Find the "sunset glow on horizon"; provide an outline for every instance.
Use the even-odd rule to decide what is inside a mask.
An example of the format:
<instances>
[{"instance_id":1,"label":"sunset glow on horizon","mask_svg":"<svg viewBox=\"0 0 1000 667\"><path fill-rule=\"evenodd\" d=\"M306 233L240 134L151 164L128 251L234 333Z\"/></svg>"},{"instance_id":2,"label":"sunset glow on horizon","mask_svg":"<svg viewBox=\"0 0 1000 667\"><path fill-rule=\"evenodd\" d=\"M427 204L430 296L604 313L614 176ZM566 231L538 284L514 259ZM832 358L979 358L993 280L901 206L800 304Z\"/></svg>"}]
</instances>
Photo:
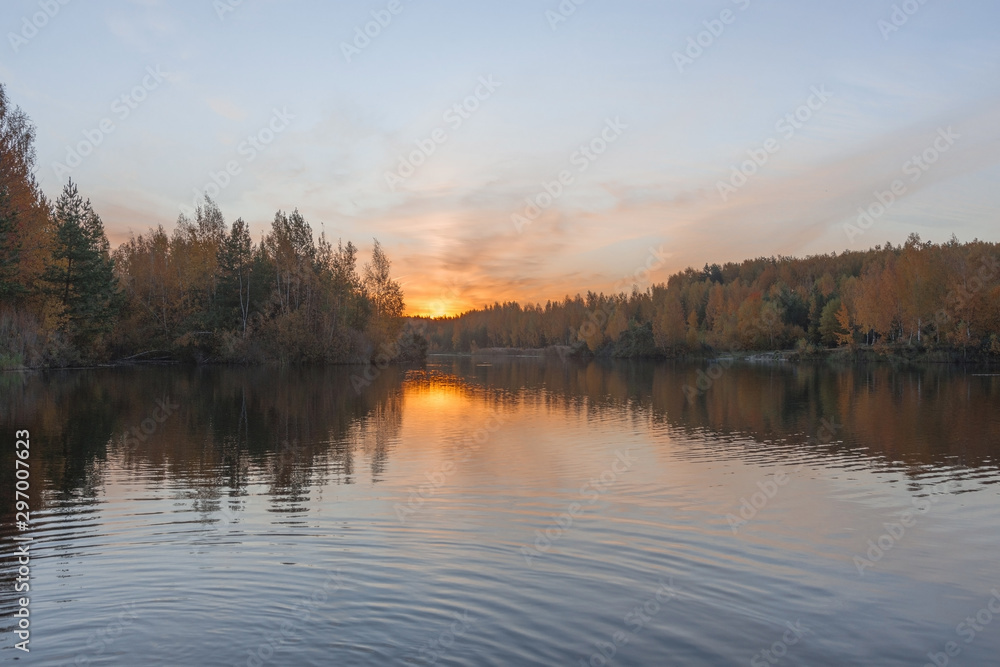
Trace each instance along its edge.
<instances>
[{"instance_id":1,"label":"sunset glow on horizon","mask_svg":"<svg viewBox=\"0 0 1000 667\"><path fill-rule=\"evenodd\" d=\"M0 419L7 434L2 531L20 550L0 607L10 611L2 657L32 650L39 665L104 661L149 665L779 665L995 664L1000 639L992 626L1000 535L1000 43L1000 2L905 0L617 0L416 0L6 0L0 13L0 372Z\"/></svg>"},{"instance_id":2,"label":"sunset glow on horizon","mask_svg":"<svg viewBox=\"0 0 1000 667\"><path fill-rule=\"evenodd\" d=\"M643 290L682 269L758 256L819 254L903 242L912 231L939 243L949 238L997 240L1000 166L1000 96L995 85L1000 64L1000 43L993 29L1000 10L994 3L926 4L895 26L892 2L803 6L757 0L674 3L581 4L564 16L557 3L509 2L498 6L448 2L433 8L404 2L385 20L385 1L340 4L267 2L178 4L149 0L143 2L68 4L31 37L11 45L0 59L0 78L37 127L38 181L53 200L71 177L103 218L112 246L160 224L168 230L207 193L217 202L229 223L242 217L258 242L278 210L299 210L317 235L356 243L362 265L377 237L402 281L408 314L437 317L505 301L540 305L591 291L609 293L648 264L651 253L666 257L629 284ZM5 7L9 30L38 8L32 1ZM299 35L283 49L258 49L273 33ZM882 216L864 217L897 182L899 190Z\"/></svg>"}]
</instances>

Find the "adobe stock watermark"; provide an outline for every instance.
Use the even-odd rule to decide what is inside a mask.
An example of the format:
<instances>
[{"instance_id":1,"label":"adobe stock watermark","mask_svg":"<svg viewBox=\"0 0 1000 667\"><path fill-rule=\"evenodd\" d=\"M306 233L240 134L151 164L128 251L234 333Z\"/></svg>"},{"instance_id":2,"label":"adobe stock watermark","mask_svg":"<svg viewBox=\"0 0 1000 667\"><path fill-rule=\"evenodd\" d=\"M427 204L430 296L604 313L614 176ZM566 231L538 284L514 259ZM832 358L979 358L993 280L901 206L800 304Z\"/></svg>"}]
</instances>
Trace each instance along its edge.
<instances>
[{"instance_id":1,"label":"adobe stock watermark","mask_svg":"<svg viewBox=\"0 0 1000 667\"><path fill-rule=\"evenodd\" d=\"M938 331L956 317L956 311L963 308L967 302L984 289L993 285L997 276L1000 272L1000 263L995 256L987 255L982 258L982 262L976 274L969 279L967 284L951 290L947 293L945 301L947 308L940 309L935 315L932 323Z\"/></svg>"},{"instance_id":2,"label":"adobe stock watermark","mask_svg":"<svg viewBox=\"0 0 1000 667\"><path fill-rule=\"evenodd\" d=\"M965 644L971 644L979 633L983 632L996 616L1000 616L1000 589L991 589L992 596L985 605L974 614L967 617L955 627L955 633L964 639ZM942 651L926 653L931 662L926 663L923 667L946 667L951 663L951 659L958 656L963 648L955 641L947 641Z\"/></svg>"},{"instance_id":3,"label":"adobe stock watermark","mask_svg":"<svg viewBox=\"0 0 1000 667\"><path fill-rule=\"evenodd\" d=\"M884 41L888 41L891 34L897 32L915 15L928 0L904 0L904 2L892 6L893 10L888 19L878 19L877 26L881 33Z\"/></svg>"},{"instance_id":4,"label":"adobe stock watermark","mask_svg":"<svg viewBox=\"0 0 1000 667\"><path fill-rule=\"evenodd\" d=\"M424 320L413 326L404 327L397 335L394 341L390 343L382 343L379 349L379 353L368 363L360 374L352 373L350 381L356 394L360 395L362 390L370 386L375 380L401 352L406 338L413 334L427 335L427 324ZM462 293L469 283L451 279L448 288L441 293L438 299L430 304L432 312L437 312L445 309L445 304Z\"/></svg>"},{"instance_id":5,"label":"adobe stock watermark","mask_svg":"<svg viewBox=\"0 0 1000 667\"><path fill-rule=\"evenodd\" d=\"M636 289L649 285L652 281L653 273L666 265L666 261L672 254L664 249L663 244L656 248L648 247L646 260L634 268L631 274L626 274L613 286L611 294L618 294L625 291L631 287Z\"/></svg>"},{"instance_id":6,"label":"adobe stock watermark","mask_svg":"<svg viewBox=\"0 0 1000 667\"><path fill-rule=\"evenodd\" d=\"M219 20L221 21L225 19L227 14L234 12L237 8L243 4L244 0L213 0L213 7Z\"/></svg>"},{"instance_id":7,"label":"adobe stock watermark","mask_svg":"<svg viewBox=\"0 0 1000 667\"><path fill-rule=\"evenodd\" d=\"M901 542L905 536L907 529L915 526L919 516L927 514L938 501L937 495L946 494L953 491L958 482L954 480L950 480L933 486L926 500L912 499L912 509L906 509L897 522L883 522L884 532L875 539L869 539L867 543L868 548L863 555L857 554L853 557L853 562L859 575L863 577L866 569L872 567L884 558L886 554Z\"/></svg>"},{"instance_id":8,"label":"adobe stock watermark","mask_svg":"<svg viewBox=\"0 0 1000 667\"><path fill-rule=\"evenodd\" d=\"M483 426L472 433L471 443L467 441L456 450L461 453L461 457L443 462L435 471L425 473L426 482L415 488L408 489L409 497L407 504L395 503L394 509L400 523L404 524L410 516L423 508L426 501L437 493L458 470L458 464L466 462L490 439L491 434L499 430L506 420L503 416L493 411Z\"/></svg>"},{"instance_id":9,"label":"adobe stock watermark","mask_svg":"<svg viewBox=\"0 0 1000 667\"><path fill-rule=\"evenodd\" d=\"M390 0L384 9L371 11L372 20L355 27L353 40L351 42L341 41L340 48L347 63L351 63L353 58L361 54L364 49L371 45L372 41L381 35L383 30L387 28L403 10L405 6L401 0Z\"/></svg>"},{"instance_id":10,"label":"adobe stock watermark","mask_svg":"<svg viewBox=\"0 0 1000 667\"><path fill-rule=\"evenodd\" d=\"M738 16L733 10L727 8L721 11L718 18L702 21L705 29L692 36L688 37L686 46L683 51L674 51L672 55L676 66L681 74L704 54L706 50L715 44L725 31L726 27L735 23ZM732 0L738 7L740 11L745 11L751 4L751 0Z\"/></svg>"},{"instance_id":11,"label":"adobe stock watermark","mask_svg":"<svg viewBox=\"0 0 1000 667\"><path fill-rule=\"evenodd\" d=\"M88 653L80 653L74 658L73 665L79 667L88 664L97 659L113 644L120 638L124 630L132 626L138 616L135 610L137 604L134 601L120 605L124 608L110 621L102 628L90 634L86 643Z\"/></svg>"},{"instance_id":12,"label":"adobe stock watermark","mask_svg":"<svg viewBox=\"0 0 1000 667\"><path fill-rule=\"evenodd\" d=\"M418 651L418 657L414 659L429 665L434 664L454 646L456 641L467 633L473 622L469 615L468 610L464 610L461 614L457 612L452 613L456 620L438 634L436 638L428 640ZM411 661L406 661L408 665Z\"/></svg>"},{"instance_id":13,"label":"adobe stock watermark","mask_svg":"<svg viewBox=\"0 0 1000 667\"><path fill-rule=\"evenodd\" d=\"M732 164L729 182L717 181L717 190L723 203L728 202L729 197L748 183L750 179L769 161L770 157L781 150L783 144L775 137L770 137L758 148L750 149L746 152L749 158L737 166ZM796 133L820 111L833 95L823 85L810 87L811 94L802 105L778 120L775 124L775 129L786 141L792 139Z\"/></svg>"},{"instance_id":14,"label":"adobe stock watermark","mask_svg":"<svg viewBox=\"0 0 1000 667\"><path fill-rule=\"evenodd\" d=\"M167 421L181 405L172 402L168 397L156 400L156 405L149 417L141 421L138 426L134 426L122 435L122 439L125 449L129 451L136 449L141 444L145 444L149 437L156 433L160 425Z\"/></svg>"},{"instance_id":15,"label":"adobe stock watermark","mask_svg":"<svg viewBox=\"0 0 1000 667\"><path fill-rule=\"evenodd\" d=\"M220 171L208 171L209 180L200 188L193 188L193 197L191 207L181 205L181 212L192 217L206 195L215 200L220 193L232 183L233 178L241 174L245 166L251 163L282 133L286 130L295 116L287 112L287 106L281 109L274 108L268 122L256 132L247 136L237 147L237 154L243 159L230 159Z\"/></svg>"},{"instance_id":16,"label":"adobe stock watermark","mask_svg":"<svg viewBox=\"0 0 1000 667\"><path fill-rule=\"evenodd\" d=\"M197 533L193 533L183 541L179 543L180 546L189 547L196 547L200 542L210 535L215 538L222 538L229 534L231 527L239 523L238 517L229 508L222 506L220 502L220 507L214 513L222 514L222 519L209 522L207 528L203 531ZM219 527L223 525L227 527L225 531Z\"/></svg>"},{"instance_id":17,"label":"adobe stock watermark","mask_svg":"<svg viewBox=\"0 0 1000 667\"><path fill-rule=\"evenodd\" d=\"M706 395L712 388L734 364L735 356L717 358L710 363L705 371L699 369L696 374L695 385L686 384L681 387L689 404L694 404L697 398ZM759 318L750 322L745 329L745 335L758 336L768 335L780 325L780 317L775 310L768 309L762 312ZM734 355L739 351L734 347L728 354Z\"/></svg>"},{"instance_id":18,"label":"adobe stock watermark","mask_svg":"<svg viewBox=\"0 0 1000 667\"><path fill-rule=\"evenodd\" d=\"M384 171L384 178L387 185L393 192L410 177L435 154L439 146L447 142L449 138L449 130L439 127L431 131L427 138L415 140L416 149L405 155L399 155L397 169L393 171ZM503 84L495 81L492 74L479 77L478 84L469 96L449 107L442 115L442 119L449 127L452 132L457 131Z\"/></svg>"},{"instance_id":19,"label":"adobe stock watermark","mask_svg":"<svg viewBox=\"0 0 1000 667\"><path fill-rule=\"evenodd\" d=\"M788 629L783 633L781 639L774 642L766 649L759 651L751 658L750 663L752 667L765 667L779 663L789 652L790 648L796 645L806 633L813 633L809 627L802 625L801 620L796 620L795 624L789 621L784 624Z\"/></svg>"},{"instance_id":20,"label":"adobe stock watermark","mask_svg":"<svg viewBox=\"0 0 1000 667\"><path fill-rule=\"evenodd\" d=\"M969 311L965 308L977 293L995 286L997 276L1000 272L1000 263L995 256L988 254L983 256L978 270L960 284L949 289L945 296L944 307L940 309L928 320L918 317L917 325L914 332L916 336L911 335L901 349L904 353L920 354L925 328L930 328L928 334L938 337L943 335L947 337L960 336L963 329L965 336L963 345L971 345L975 339L972 332L969 320ZM1000 343L996 338L996 334L991 334L989 343L991 351L1000 352L995 346Z\"/></svg>"},{"instance_id":21,"label":"adobe stock watermark","mask_svg":"<svg viewBox=\"0 0 1000 667\"><path fill-rule=\"evenodd\" d=\"M329 598L330 592L335 593L343 589L351 581L344 578L339 567L335 572L329 573L322 586L313 590L309 596L295 605L288 617L282 620L278 628L265 635L259 645L255 648L246 649L247 657L234 664L234 667L262 667L273 660L277 652L298 638L296 630L299 625L309 622L321 604L325 604ZM286 660L280 664L290 664ZM331 592L331 586L336 583Z\"/></svg>"},{"instance_id":22,"label":"adobe stock watermark","mask_svg":"<svg viewBox=\"0 0 1000 667\"><path fill-rule=\"evenodd\" d=\"M745 496L740 498L740 506L735 513L727 513L726 519L734 535L738 534L739 529L752 521L789 482L796 475L802 470L805 464L798 465L790 474L780 471L765 480L757 481L756 485L759 490L750 495L749 499ZM834 434L843 427L826 419L821 419L821 427L815 436L807 440L807 444L827 444L832 441Z\"/></svg>"},{"instance_id":23,"label":"adobe stock watermark","mask_svg":"<svg viewBox=\"0 0 1000 667\"><path fill-rule=\"evenodd\" d=\"M360 395L364 389L370 386L375 380L390 364L399 354L402 350L402 346L406 338L414 334L425 335L427 328L426 321L422 321L414 327L404 327L392 342L383 342L374 358L367 363L362 373L352 373L350 380L356 395Z\"/></svg>"},{"instance_id":24,"label":"adobe stock watermark","mask_svg":"<svg viewBox=\"0 0 1000 667\"><path fill-rule=\"evenodd\" d=\"M689 404L693 404L697 398L706 394L734 363L733 357L723 357L714 360L708 365L707 370L697 369L695 385L686 384L682 386L682 390Z\"/></svg>"},{"instance_id":25,"label":"adobe stock watermark","mask_svg":"<svg viewBox=\"0 0 1000 667\"><path fill-rule=\"evenodd\" d=\"M518 233L523 232L524 227L530 224L555 203L564 193L566 188L574 183L575 177L571 169L562 169L551 182L542 182L542 190L532 197L525 198L526 205L521 212L512 214L510 219ZM570 164L576 167L579 173L585 173L595 161L608 150L609 146L617 141L628 127L619 117L606 119L603 129L587 143L582 144L569 158Z\"/></svg>"},{"instance_id":26,"label":"adobe stock watermark","mask_svg":"<svg viewBox=\"0 0 1000 667\"><path fill-rule=\"evenodd\" d=\"M636 267L631 275L627 275L617 282L611 290L611 294L619 294L630 287L637 288L649 284L652 279L653 272L663 267L671 253L665 252L662 245L658 248L648 248L649 255L644 263ZM605 300L603 305L588 313L585 321L574 334L571 343L579 343L597 335L608 322L614 313L615 305L614 300ZM560 347L560 355L565 361L565 354Z\"/></svg>"},{"instance_id":27,"label":"adobe stock watermark","mask_svg":"<svg viewBox=\"0 0 1000 667\"><path fill-rule=\"evenodd\" d=\"M436 300L430 302L429 309L431 313L448 312L450 305L463 294L469 285L469 281L460 281L451 276L447 285L442 291Z\"/></svg>"},{"instance_id":28,"label":"adobe stock watermark","mask_svg":"<svg viewBox=\"0 0 1000 667\"><path fill-rule=\"evenodd\" d=\"M907 194L908 186L903 179L895 179L886 190L873 192L875 199L866 207L859 207L856 224L844 223L843 228L849 242L854 242L855 238L862 235L895 204L897 200ZM937 135L930 145L920 153L914 155L901 166L902 174L910 177L910 183L915 183L946 153L952 148L961 135L953 131L952 126L937 129Z\"/></svg>"},{"instance_id":29,"label":"adobe stock watermark","mask_svg":"<svg viewBox=\"0 0 1000 667\"><path fill-rule=\"evenodd\" d=\"M658 586L650 595L623 617L623 622L628 626L628 630L619 630L613 633L610 641L593 639L592 642L596 650L592 652L587 660L581 658L578 662L579 667L606 667L617 654L648 625L667 603L677 596L672 577L668 577L668 582L659 581Z\"/></svg>"},{"instance_id":30,"label":"adobe stock watermark","mask_svg":"<svg viewBox=\"0 0 1000 667\"><path fill-rule=\"evenodd\" d=\"M41 11L36 12L30 16L23 16L20 30L16 33L12 31L8 32L8 40L15 55L24 46L28 44L60 11L62 7L68 4L71 0L40 0L37 4Z\"/></svg>"},{"instance_id":31,"label":"adobe stock watermark","mask_svg":"<svg viewBox=\"0 0 1000 667\"><path fill-rule=\"evenodd\" d=\"M536 538L533 546L521 546L520 552L529 568L534 566L533 559L548 553L554 542L558 541L572 525L585 508L583 502L573 501L567 507L566 511L552 517L555 526L543 530L535 529ZM615 450L616 458L608 469L602 472L600 476L589 480L579 489L580 501L586 499L587 506L592 506L606 493L619 477L633 467L637 459L629 451Z\"/></svg>"},{"instance_id":32,"label":"adobe stock watermark","mask_svg":"<svg viewBox=\"0 0 1000 667\"><path fill-rule=\"evenodd\" d=\"M377 354L365 365L365 369L360 373L352 373L350 381L356 394L360 395L363 390L371 385L380 374L384 371L403 349L403 344L409 335L416 334L427 336L427 321L420 321L417 325L404 327L397 335L394 341L390 343L382 343ZM430 306L432 312L444 311L446 303L460 295L469 284L465 282L460 282L452 278L448 286Z\"/></svg>"},{"instance_id":33,"label":"adobe stock watermark","mask_svg":"<svg viewBox=\"0 0 1000 667\"><path fill-rule=\"evenodd\" d=\"M550 29L555 32L560 24L566 22L570 17L576 13L578 7L586 2L586 0L561 0L555 11L551 10L546 10L545 17L550 25Z\"/></svg>"},{"instance_id":34,"label":"adobe stock watermark","mask_svg":"<svg viewBox=\"0 0 1000 667\"><path fill-rule=\"evenodd\" d=\"M117 129L115 122L111 117L105 117L97 123L97 128L87 129L82 132L84 138L74 146L66 145L66 155L64 164L54 160L52 166L56 177L60 180L71 174L73 170L82 164L83 160L94 152L96 148L102 144L106 137ZM110 112L122 123L148 98L150 93L158 88L168 76L160 70L160 65L146 67L145 74L139 83L130 90L115 98L110 105Z\"/></svg>"}]
</instances>

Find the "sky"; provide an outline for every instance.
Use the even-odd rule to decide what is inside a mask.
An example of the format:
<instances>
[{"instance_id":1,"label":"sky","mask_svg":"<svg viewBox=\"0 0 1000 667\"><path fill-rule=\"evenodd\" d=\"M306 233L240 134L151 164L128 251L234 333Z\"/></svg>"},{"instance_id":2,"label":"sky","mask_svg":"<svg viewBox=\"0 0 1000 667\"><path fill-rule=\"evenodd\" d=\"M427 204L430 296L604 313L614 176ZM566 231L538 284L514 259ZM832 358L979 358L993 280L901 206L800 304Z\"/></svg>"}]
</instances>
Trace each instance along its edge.
<instances>
[{"instance_id":1,"label":"sky","mask_svg":"<svg viewBox=\"0 0 1000 667\"><path fill-rule=\"evenodd\" d=\"M788 0L502 0L365 0L330 2L247 0L159 1L5 0L0 8L0 83L37 126L37 179L51 199L73 178L105 223L112 246L159 224L169 230L208 193L230 221L242 217L260 239L278 210L299 210L316 232L358 244L364 260L377 237L391 259L411 314L438 316L508 300L541 304L579 293L643 289L686 267L774 255L804 256L903 242L912 231L938 243L951 237L1000 241L1000 5L993 0L845 0L819 3Z\"/></svg>"}]
</instances>

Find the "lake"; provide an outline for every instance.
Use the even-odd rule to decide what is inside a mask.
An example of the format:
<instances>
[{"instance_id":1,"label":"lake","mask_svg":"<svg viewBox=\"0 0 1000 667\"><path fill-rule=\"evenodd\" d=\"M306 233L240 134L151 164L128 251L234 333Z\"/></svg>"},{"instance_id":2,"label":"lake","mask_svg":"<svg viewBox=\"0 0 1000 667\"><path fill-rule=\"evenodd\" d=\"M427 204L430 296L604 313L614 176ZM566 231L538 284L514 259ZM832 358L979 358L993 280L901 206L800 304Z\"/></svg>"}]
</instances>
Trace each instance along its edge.
<instances>
[{"instance_id":1,"label":"lake","mask_svg":"<svg viewBox=\"0 0 1000 667\"><path fill-rule=\"evenodd\" d=\"M0 531L6 556L0 574L1 661L35 665L848 665L1000 665L1000 375L938 366L910 369L769 364L724 365L431 357L425 368L371 370L160 367L1 375ZM30 526L18 531L15 520L15 431L30 431ZM14 648L19 597L30 596L30 654ZM30 544L30 593L14 593L18 563L11 553Z\"/></svg>"}]
</instances>

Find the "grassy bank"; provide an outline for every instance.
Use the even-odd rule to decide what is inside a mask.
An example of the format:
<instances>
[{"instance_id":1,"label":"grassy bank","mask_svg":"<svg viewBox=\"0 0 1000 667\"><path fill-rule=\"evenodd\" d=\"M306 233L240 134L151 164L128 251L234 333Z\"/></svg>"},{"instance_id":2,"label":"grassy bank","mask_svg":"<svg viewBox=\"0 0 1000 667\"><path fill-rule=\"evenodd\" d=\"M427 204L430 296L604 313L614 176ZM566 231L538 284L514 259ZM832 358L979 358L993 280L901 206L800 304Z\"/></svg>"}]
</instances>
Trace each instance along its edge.
<instances>
[{"instance_id":1,"label":"grassy bank","mask_svg":"<svg viewBox=\"0 0 1000 667\"><path fill-rule=\"evenodd\" d=\"M447 353L447 356L479 358L506 358L581 359L585 360L603 358L658 360L673 360L691 362L699 362L727 359L749 363L784 362L788 363L807 362L829 362L835 364L877 364L886 363L894 365L909 364L1000 365L1000 355L969 349L942 347L923 347L912 345L870 346L827 348L806 346L795 349L775 350L720 350L706 349L694 352L669 353L658 351L652 354L616 355L612 349L603 349L593 353L585 346L552 346L541 348L480 348L467 353Z\"/></svg>"}]
</instances>

